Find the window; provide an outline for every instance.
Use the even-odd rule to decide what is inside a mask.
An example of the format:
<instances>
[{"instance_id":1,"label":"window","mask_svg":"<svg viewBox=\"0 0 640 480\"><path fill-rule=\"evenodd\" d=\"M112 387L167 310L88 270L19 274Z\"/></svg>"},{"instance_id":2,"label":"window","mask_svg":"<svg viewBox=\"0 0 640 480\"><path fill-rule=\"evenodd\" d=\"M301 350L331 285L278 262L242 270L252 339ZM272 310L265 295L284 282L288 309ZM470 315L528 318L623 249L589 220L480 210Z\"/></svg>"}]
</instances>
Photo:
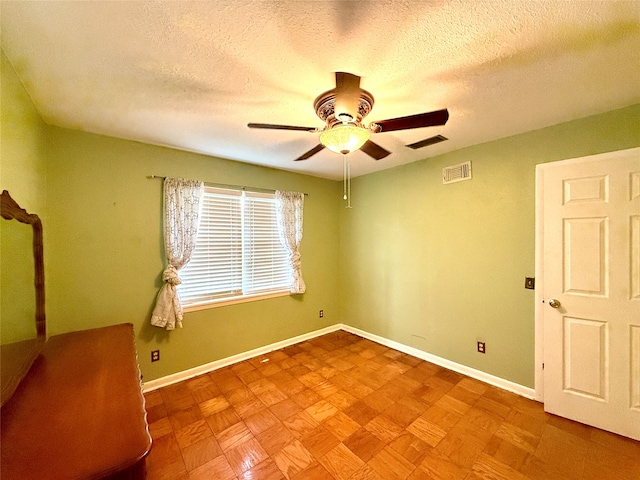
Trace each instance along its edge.
<instances>
[{"instance_id":1,"label":"window","mask_svg":"<svg viewBox=\"0 0 640 480\"><path fill-rule=\"evenodd\" d=\"M205 187L200 221L196 245L190 261L180 272L182 283L178 288L182 304L187 309L222 301L235 300L279 293L289 293L289 286L292 273L287 252L280 241L276 219L276 202L274 194L269 194Z\"/></svg>"}]
</instances>

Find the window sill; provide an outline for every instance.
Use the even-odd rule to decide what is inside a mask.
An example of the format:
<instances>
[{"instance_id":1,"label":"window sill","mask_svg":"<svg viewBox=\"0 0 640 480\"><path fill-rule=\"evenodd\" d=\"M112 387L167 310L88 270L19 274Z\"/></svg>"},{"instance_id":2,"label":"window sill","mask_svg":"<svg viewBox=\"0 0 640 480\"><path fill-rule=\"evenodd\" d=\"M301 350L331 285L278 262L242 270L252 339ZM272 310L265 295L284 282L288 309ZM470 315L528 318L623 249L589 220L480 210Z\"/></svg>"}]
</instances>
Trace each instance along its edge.
<instances>
[{"instance_id":1,"label":"window sill","mask_svg":"<svg viewBox=\"0 0 640 480\"><path fill-rule=\"evenodd\" d=\"M228 298L201 304L190 306L183 307L183 312L186 313L220 307L244 303L274 298L288 296L292 294L288 291L283 291L279 292L275 292L266 294Z\"/></svg>"}]
</instances>

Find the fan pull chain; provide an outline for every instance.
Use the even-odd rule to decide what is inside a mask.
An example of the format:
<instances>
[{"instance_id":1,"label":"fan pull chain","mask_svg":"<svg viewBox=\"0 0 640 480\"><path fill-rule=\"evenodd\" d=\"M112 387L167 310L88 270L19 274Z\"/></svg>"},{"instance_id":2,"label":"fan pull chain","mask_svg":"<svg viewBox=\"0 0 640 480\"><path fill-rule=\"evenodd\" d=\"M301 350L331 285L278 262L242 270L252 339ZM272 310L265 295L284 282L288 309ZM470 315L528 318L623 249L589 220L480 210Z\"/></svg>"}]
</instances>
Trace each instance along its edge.
<instances>
[{"instance_id":1,"label":"fan pull chain","mask_svg":"<svg viewBox=\"0 0 640 480\"><path fill-rule=\"evenodd\" d=\"M347 201L346 208L352 208L351 203L351 171L350 160L347 154L343 154L343 199Z\"/></svg>"},{"instance_id":2,"label":"fan pull chain","mask_svg":"<svg viewBox=\"0 0 640 480\"><path fill-rule=\"evenodd\" d=\"M343 153L343 199L347 201L347 155Z\"/></svg>"},{"instance_id":3,"label":"fan pull chain","mask_svg":"<svg viewBox=\"0 0 640 480\"><path fill-rule=\"evenodd\" d=\"M347 207L345 208L352 208L351 203L351 168L350 161L348 158L347 160Z\"/></svg>"}]
</instances>

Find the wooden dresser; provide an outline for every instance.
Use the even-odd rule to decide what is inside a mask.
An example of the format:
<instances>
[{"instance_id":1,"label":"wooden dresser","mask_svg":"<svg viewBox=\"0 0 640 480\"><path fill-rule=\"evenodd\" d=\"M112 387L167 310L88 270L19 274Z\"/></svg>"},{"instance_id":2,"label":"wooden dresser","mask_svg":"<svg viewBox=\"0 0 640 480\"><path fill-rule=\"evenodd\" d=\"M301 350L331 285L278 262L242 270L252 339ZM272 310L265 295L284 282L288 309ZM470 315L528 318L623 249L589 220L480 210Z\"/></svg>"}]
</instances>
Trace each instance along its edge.
<instances>
[{"instance_id":1,"label":"wooden dresser","mask_svg":"<svg viewBox=\"0 0 640 480\"><path fill-rule=\"evenodd\" d=\"M69 333L51 337L10 399L1 409L1 465L0 476L2 480L93 479L143 479L145 475L145 459L151 447L134 341L134 331L131 323Z\"/></svg>"},{"instance_id":2,"label":"wooden dresser","mask_svg":"<svg viewBox=\"0 0 640 480\"><path fill-rule=\"evenodd\" d=\"M0 406L0 479L5 480L79 480L92 479L137 480L146 478L145 459L151 448L134 339L133 324L124 324L57 335L47 339L46 329L42 222L38 215L22 209L5 189L0 196L0 216L5 220L21 224L33 232L31 249L33 253L35 300L35 327L32 338L18 338L1 345ZM2 293L21 306L14 311L21 312L25 305L22 296L28 301L30 297L19 281L2 283ZM4 331L25 333L23 326L34 321L12 311L15 315L2 316ZM21 278L23 263L17 268L10 262L1 262L3 278ZM10 241L9 255L3 250L2 259L23 256L23 251ZM27 238L23 232L9 228L17 239Z\"/></svg>"}]
</instances>

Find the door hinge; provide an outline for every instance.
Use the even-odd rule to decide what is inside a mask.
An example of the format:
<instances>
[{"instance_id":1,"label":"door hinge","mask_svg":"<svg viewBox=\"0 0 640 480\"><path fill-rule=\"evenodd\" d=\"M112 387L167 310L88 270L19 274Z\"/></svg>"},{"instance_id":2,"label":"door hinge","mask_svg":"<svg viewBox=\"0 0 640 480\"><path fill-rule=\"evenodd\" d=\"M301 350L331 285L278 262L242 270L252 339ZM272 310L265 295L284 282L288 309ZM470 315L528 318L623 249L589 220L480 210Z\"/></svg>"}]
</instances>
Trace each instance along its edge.
<instances>
[{"instance_id":1,"label":"door hinge","mask_svg":"<svg viewBox=\"0 0 640 480\"><path fill-rule=\"evenodd\" d=\"M543 364L542 362L542 368L544 371L545 366L544 362Z\"/></svg>"}]
</instances>

